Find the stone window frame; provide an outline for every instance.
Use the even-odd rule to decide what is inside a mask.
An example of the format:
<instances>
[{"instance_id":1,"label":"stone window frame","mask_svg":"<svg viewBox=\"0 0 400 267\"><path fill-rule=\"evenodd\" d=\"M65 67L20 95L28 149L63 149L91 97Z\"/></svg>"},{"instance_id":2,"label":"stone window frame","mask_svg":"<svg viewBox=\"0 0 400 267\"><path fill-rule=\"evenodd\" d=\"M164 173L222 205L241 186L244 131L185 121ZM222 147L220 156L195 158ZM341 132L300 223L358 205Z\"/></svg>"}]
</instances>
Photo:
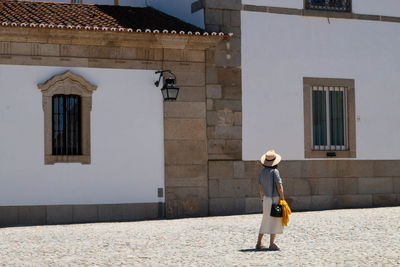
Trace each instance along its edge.
<instances>
[{"instance_id":1,"label":"stone window frame","mask_svg":"<svg viewBox=\"0 0 400 267\"><path fill-rule=\"evenodd\" d=\"M80 76L75 74L70 71L67 71L59 75L54 76L42 84L38 84L38 88L42 93L42 106L44 113L44 161L45 165L51 165L57 163L73 163L90 164L91 162L90 114L92 107L92 94L97 88L97 86L93 85ZM72 95L79 95L81 99L81 155L53 155L52 151L52 97L57 94Z\"/></svg>"},{"instance_id":2,"label":"stone window frame","mask_svg":"<svg viewBox=\"0 0 400 267\"><path fill-rule=\"evenodd\" d=\"M332 158L332 156L328 156L326 152L335 152L335 158L356 158L356 130L355 107L355 79L323 78L303 77L303 94L304 116L304 144L305 158ZM328 151L317 151L312 149L312 125L311 116L312 112L311 103L311 91L313 86L328 86L347 87L347 130L348 150L342 151L338 150Z\"/></svg>"}]
</instances>

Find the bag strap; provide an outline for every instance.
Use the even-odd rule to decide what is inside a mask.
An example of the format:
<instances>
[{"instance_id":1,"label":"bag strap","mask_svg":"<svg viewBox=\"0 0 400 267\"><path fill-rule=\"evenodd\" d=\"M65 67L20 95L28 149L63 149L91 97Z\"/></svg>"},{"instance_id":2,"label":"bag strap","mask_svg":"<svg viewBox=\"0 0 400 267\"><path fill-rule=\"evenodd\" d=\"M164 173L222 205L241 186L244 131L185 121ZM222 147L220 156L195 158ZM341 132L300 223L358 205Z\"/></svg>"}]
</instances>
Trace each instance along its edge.
<instances>
[{"instance_id":1,"label":"bag strap","mask_svg":"<svg viewBox=\"0 0 400 267\"><path fill-rule=\"evenodd\" d=\"M274 182L274 178L272 173L271 172L272 176L272 180L271 178L272 182L272 192L271 196L272 200L272 203L274 203L274 195L273 197L275 183ZM278 201L277 205L279 203Z\"/></svg>"}]
</instances>

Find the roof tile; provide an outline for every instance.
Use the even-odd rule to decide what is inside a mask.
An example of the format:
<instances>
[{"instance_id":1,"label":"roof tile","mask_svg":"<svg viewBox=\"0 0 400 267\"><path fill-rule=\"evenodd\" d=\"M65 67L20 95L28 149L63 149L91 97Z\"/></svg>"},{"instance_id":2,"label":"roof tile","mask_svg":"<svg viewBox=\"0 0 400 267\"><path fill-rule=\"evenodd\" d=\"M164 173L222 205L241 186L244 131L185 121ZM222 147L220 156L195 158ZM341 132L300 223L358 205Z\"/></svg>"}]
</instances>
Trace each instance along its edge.
<instances>
[{"instance_id":1,"label":"roof tile","mask_svg":"<svg viewBox=\"0 0 400 267\"><path fill-rule=\"evenodd\" d=\"M70 4L46 2L38 2L7 0L0 0L0 24L6 21L8 25L15 23L19 26L24 23L28 25L35 23L38 28L39 24L60 26L74 28L80 25L83 29L88 26L92 29L95 27L101 29L105 27L109 29L114 28L118 31L120 29L127 29L131 28L134 32L140 29L143 33L148 28L152 33L155 29L161 32L165 30L169 32L173 31L180 32L194 32L205 33L202 29L149 7L142 8L137 7L102 5L74 4Z\"/></svg>"}]
</instances>

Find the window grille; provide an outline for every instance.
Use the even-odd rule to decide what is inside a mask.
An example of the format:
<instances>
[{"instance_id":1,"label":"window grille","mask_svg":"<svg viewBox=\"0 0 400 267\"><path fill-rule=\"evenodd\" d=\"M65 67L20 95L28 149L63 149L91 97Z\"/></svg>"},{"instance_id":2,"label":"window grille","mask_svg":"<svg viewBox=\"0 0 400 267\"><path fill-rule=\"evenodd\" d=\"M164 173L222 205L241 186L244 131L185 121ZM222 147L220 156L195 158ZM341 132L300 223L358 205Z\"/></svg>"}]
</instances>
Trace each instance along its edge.
<instances>
[{"instance_id":1,"label":"window grille","mask_svg":"<svg viewBox=\"0 0 400 267\"><path fill-rule=\"evenodd\" d=\"M52 130L53 138L53 155L81 155L81 120L80 118L81 106L80 96L76 95L54 95L52 99L53 101L53 126Z\"/></svg>"},{"instance_id":2,"label":"window grille","mask_svg":"<svg viewBox=\"0 0 400 267\"><path fill-rule=\"evenodd\" d=\"M333 151L348 150L347 121L347 87L342 87L313 86L311 94L312 115L312 138L313 150L322 151Z\"/></svg>"},{"instance_id":3,"label":"window grille","mask_svg":"<svg viewBox=\"0 0 400 267\"><path fill-rule=\"evenodd\" d=\"M345 12L351 12L351 0L305 0L305 8L307 9L322 10L328 11Z\"/></svg>"}]
</instances>

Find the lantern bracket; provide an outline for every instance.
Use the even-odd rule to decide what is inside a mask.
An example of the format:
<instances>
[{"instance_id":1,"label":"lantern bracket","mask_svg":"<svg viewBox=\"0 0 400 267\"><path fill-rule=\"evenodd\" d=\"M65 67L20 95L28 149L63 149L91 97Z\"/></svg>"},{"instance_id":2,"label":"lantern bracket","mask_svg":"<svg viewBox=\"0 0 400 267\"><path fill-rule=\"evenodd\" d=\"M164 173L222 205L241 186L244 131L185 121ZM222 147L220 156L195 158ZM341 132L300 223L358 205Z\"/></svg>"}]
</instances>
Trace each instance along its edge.
<instances>
[{"instance_id":1,"label":"lantern bracket","mask_svg":"<svg viewBox=\"0 0 400 267\"><path fill-rule=\"evenodd\" d=\"M156 71L155 74L160 74L159 79L154 83L156 87L158 87L160 83L162 77L164 77L164 73L168 73L172 75L175 82L176 82L176 78L175 74L174 74L169 70L158 70L160 71Z\"/></svg>"}]
</instances>

